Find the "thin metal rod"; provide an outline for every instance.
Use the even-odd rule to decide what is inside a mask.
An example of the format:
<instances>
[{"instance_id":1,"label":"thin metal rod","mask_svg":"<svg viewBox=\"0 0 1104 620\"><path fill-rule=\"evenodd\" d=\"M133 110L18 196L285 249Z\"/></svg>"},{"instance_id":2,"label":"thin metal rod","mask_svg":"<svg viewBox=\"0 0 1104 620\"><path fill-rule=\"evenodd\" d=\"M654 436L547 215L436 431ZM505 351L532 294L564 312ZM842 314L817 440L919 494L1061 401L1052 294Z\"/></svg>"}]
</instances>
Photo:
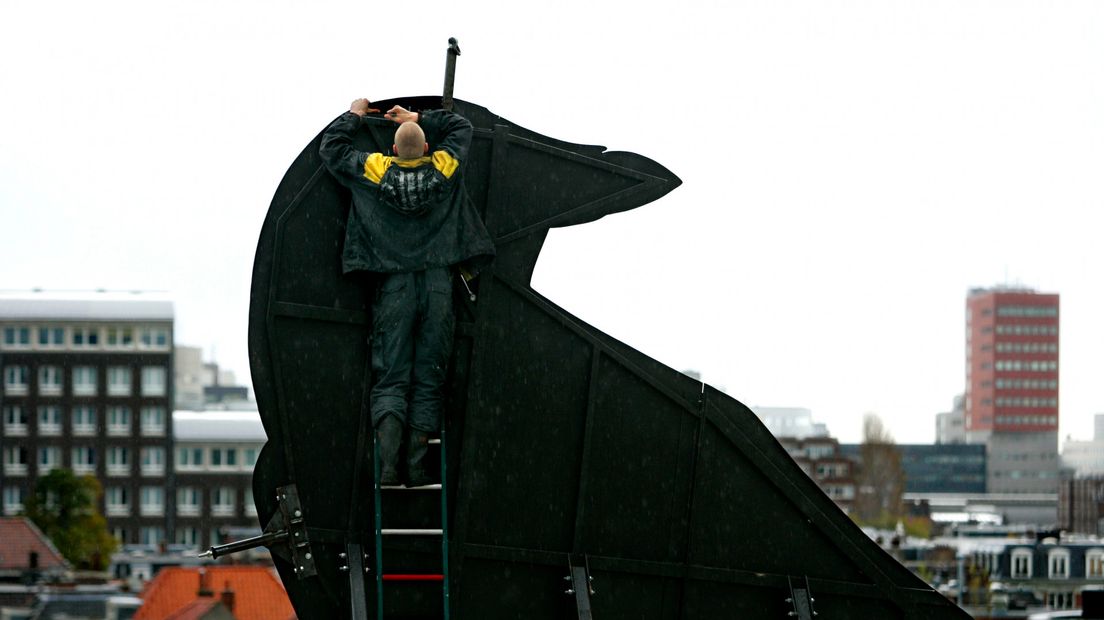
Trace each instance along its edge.
<instances>
[{"instance_id":1,"label":"thin metal rod","mask_svg":"<svg viewBox=\"0 0 1104 620\"><path fill-rule=\"evenodd\" d=\"M382 519L380 477L380 467L378 435L373 427L372 431L373 439L373 464L374 476L373 481L374 503L375 548L377 609L376 620L383 620L383 585L382 538Z\"/></svg>"},{"instance_id":2,"label":"thin metal rod","mask_svg":"<svg viewBox=\"0 0 1104 620\"><path fill-rule=\"evenodd\" d=\"M441 539L443 596L443 620L449 620L450 616L449 565L448 532L447 485L447 460L445 436L445 424L442 420L441 429L440 453L441 485L441 495L440 499L441 507L441 521L442 535Z\"/></svg>"},{"instance_id":3,"label":"thin metal rod","mask_svg":"<svg viewBox=\"0 0 1104 620\"><path fill-rule=\"evenodd\" d=\"M248 538L223 545L213 546L197 557L204 558L208 557L216 559L222 556L247 550L263 546L269 546L287 541L288 533L285 529L279 532L267 533L253 537Z\"/></svg>"},{"instance_id":4,"label":"thin metal rod","mask_svg":"<svg viewBox=\"0 0 1104 620\"><path fill-rule=\"evenodd\" d=\"M383 536L437 536L442 535L442 529L415 529L393 528L379 530Z\"/></svg>"},{"instance_id":5,"label":"thin metal rod","mask_svg":"<svg viewBox=\"0 0 1104 620\"><path fill-rule=\"evenodd\" d=\"M447 52L445 78L442 101L442 109L451 111L453 107L453 95L455 80L456 59L461 53L455 38L449 38L449 47Z\"/></svg>"}]
</instances>

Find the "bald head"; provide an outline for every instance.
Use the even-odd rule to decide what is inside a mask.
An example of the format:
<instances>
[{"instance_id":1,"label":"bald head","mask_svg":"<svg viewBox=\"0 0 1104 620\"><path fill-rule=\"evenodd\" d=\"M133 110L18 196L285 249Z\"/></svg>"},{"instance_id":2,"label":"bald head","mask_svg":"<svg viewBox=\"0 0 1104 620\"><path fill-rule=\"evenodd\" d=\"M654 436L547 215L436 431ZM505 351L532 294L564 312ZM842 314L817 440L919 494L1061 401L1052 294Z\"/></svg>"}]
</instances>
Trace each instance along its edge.
<instances>
[{"instance_id":1,"label":"bald head","mask_svg":"<svg viewBox=\"0 0 1104 620\"><path fill-rule=\"evenodd\" d=\"M408 121L401 124L397 130L395 136L395 150L398 157L404 159L412 159L420 157L426 153L426 145L424 132L417 123Z\"/></svg>"}]
</instances>

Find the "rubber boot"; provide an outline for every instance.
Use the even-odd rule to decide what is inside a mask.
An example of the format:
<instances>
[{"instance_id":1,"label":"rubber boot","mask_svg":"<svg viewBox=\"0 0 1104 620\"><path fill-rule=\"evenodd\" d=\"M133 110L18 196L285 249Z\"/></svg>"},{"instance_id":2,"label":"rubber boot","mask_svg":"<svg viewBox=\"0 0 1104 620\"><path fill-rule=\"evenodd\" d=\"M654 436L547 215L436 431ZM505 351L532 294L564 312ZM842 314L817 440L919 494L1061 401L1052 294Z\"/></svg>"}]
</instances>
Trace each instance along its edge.
<instances>
[{"instance_id":1,"label":"rubber boot","mask_svg":"<svg viewBox=\"0 0 1104 620\"><path fill-rule=\"evenodd\" d=\"M381 420L377 428L377 434L380 465L380 474L379 485L384 486L397 486L400 482L397 467L399 450L402 440L403 424L395 415L388 415Z\"/></svg>"},{"instance_id":2,"label":"rubber boot","mask_svg":"<svg viewBox=\"0 0 1104 620\"><path fill-rule=\"evenodd\" d=\"M418 487L433 484L434 480L427 474L424 461L428 450L429 436L426 432L411 428L407 450L408 461L407 474L408 479L406 487Z\"/></svg>"}]
</instances>

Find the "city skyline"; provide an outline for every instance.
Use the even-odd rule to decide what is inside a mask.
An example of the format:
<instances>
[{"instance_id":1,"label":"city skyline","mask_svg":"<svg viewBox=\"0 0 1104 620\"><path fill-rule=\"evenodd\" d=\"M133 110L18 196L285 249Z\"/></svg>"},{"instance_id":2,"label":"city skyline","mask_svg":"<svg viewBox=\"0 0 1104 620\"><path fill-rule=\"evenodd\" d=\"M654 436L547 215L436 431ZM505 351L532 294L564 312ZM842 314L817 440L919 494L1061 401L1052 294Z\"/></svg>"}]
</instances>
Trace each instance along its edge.
<instances>
[{"instance_id":1,"label":"city skyline","mask_svg":"<svg viewBox=\"0 0 1104 620\"><path fill-rule=\"evenodd\" d=\"M345 1L281 7L245 2L231 6L118 4L105 6L10 4L0 10L0 70L11 95L0 103L0 260L5 267L0 289L166 289L176 302L177 342L217 350L218 362L249 382L246 326L253 252L269 201L291 160L352 100L439 92L447 37L461 41L456 94L544 135L645 154L679 175L685 184L653 205L550 234L532 280L535 288L574 315L676 369L691 368L747 405L807 407L843 442L858 441L863 413L877 413L900 443L932 441L936 417L964 390L965 296L971 287L1020 284L1062 296L1060 437L1090 438L1093 414L1103 411L1104 267L1094 252L1104 191L1095 180L1104 156L1104 7L1095 3L910 3L869 1L843 5L797 2L766 5L690 3L677 13L660 4L621 9L587 5L586 18L557 2L520 7L483 3L421 17L416 45L390 27L368 28L375 10ZM402 70L374 69L366 51L404 49Z\"/></svg>"}]
</instances>

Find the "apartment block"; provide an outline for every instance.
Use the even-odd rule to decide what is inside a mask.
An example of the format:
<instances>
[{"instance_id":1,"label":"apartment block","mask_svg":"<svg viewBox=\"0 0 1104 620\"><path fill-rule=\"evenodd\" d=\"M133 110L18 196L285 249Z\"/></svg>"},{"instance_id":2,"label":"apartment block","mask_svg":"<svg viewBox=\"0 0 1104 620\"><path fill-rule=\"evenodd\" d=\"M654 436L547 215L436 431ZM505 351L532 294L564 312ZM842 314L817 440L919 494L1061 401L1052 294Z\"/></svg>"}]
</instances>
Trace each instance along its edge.
<instances>
[{"instance_id":1,"label":"apartment block","mask_svg":"<svg viewBox=\"0 0 1104 620\"><path fill-rule=\"evenodd\" d=\"M173 527L173 465L169 458L174 448L171 422L173 338L174 313L170 300L140 293L28 293L0 295L0 450L3 475L0 479L1 510L6 516L20 513L38 478L56 468L70 468L74 473L94 475L105 487L100 507L112 532L124 543L158 544L166 539Z\"/></svg>"}]
</instances>

